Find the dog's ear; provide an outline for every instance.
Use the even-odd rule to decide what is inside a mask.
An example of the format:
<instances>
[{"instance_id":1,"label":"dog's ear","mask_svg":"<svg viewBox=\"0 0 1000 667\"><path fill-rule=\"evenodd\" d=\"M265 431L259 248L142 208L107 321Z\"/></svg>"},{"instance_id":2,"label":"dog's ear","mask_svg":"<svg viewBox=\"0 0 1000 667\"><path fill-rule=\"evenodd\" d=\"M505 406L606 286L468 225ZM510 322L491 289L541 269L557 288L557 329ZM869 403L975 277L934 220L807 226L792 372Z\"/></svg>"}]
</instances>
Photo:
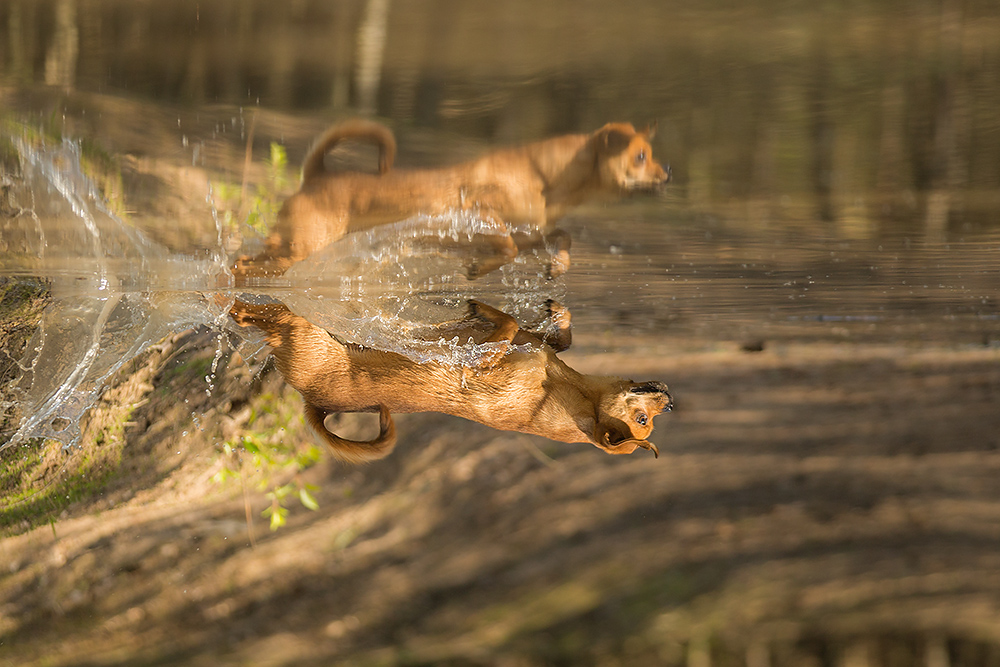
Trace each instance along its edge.
<instances>
[{"instance_id":1,"label":"dog's ear","mask_svg":"<svg viewBox=\"0 0 1000 667\"><path fill-rule=\"evenodd\" d=\"M339 437L328 430L325 425L325 419L330 413L306 401L305 408L305 414L308 422L317 433L331 448L335 457L350 463L359 463L371 461L383 458L391 453L396 443L396 431L394 423L388 410L385 406L379 406L380 418L380 431L378 436L370 441L355 441Z\"/></svg>"},{"instance_id":2,"label":"dog's ear","mask_svg":"<svg viewBox=\"0 0 1000 667\"><path fill-rule=\"evenodd\" d=\"M613 155L622 152L629 146L632 136L621 128L622 126L609 123L596 132L596 146L599 153L605 153Z\"/></svg>"},{"instance_id":3,"label":"dog's ear","mask_svg":"<svg viewBox=\"0 0 1000 667\"><path fill-rule=\"evenodd\" d=\"M647 140L651 140L655 137L658 124L658 121L654 120L645 127L640 133L644 135Z\"/></svg>"}]
</instances>

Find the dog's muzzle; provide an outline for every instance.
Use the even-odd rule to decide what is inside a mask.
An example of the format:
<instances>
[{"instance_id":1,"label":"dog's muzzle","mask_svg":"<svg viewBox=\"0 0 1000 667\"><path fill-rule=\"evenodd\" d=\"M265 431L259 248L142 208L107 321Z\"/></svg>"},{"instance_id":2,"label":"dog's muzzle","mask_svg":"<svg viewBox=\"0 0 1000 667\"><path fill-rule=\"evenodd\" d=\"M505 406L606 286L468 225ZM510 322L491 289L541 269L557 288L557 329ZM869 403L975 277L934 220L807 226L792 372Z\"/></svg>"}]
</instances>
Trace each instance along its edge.
<instances>
[{"instance_id":1,"label":"dog's muzzle","mask_svg":"<svg viewBox=\"0 0 1000 667\"><path fill-rule=\"evenodd\" d=\"M632 394L638 394L642 395L653 394L659 394L663 396L665 401L664 411L670 411L673 406L673 399L666 384L661 382L648 382L634 386L627 391Z\"/></svg>"}]
</instances>

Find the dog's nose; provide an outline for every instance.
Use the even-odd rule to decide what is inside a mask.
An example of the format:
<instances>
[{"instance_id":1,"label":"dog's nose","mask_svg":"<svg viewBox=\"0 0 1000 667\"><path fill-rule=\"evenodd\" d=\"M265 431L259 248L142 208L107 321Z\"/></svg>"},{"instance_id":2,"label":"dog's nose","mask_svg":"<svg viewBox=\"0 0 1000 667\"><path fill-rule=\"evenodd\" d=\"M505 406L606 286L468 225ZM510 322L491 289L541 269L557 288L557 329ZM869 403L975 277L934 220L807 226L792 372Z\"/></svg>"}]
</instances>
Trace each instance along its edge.
<instances>
[{"instance_id":1,"label":"dog's nose","mask_svg":"<svg viewBox=\"0 0 1000 667\"><path fill-rule=\"evenodd\" d=\"M673 406L673 399L666 384L661 382L652 381L636 385L628 391L633 394L658 394L662 396L664 400L663 411L670 411Z\"/></svg>"},{"instance_id":2,"label":"dog's nose","mask_svg":"<svg viewBox=\"0 0 1000 667\"><path fill-rule=\"evenodd\" d=\"M663 169L664 173L664 177L662 181L664 183L670 182L672 175L672 170L669 163Z\"/></svg>"}]
</instances>

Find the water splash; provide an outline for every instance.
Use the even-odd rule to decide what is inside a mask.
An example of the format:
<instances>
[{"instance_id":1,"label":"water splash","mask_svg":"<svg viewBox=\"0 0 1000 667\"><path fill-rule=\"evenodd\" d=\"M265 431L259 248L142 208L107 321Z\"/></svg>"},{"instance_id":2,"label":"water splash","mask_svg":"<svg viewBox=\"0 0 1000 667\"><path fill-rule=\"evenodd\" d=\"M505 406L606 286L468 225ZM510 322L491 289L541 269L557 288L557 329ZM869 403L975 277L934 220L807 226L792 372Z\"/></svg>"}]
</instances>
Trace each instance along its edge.
<instances>
[{"instance_id":1,"label":"water splash","mask_svg":"<svg viewBox=\"0 0 1000 667\"><path fill-rule=\"evenodd\" d=\"M9 440L0 449L11 447L33 437L53 438L69 446L80 440L80 418L99 397L116 371L151 345L179 330L220 321L226 311L209 293L226 276L226 264L218 256L204 261L171 255L113 213L82 166L79 144L67 140L52 146L37 146L19 137L13 140L21 158L21 174L14 197L31 205L4 223L0 276L39 276L49 282L52 299L19 362L20 373L6 390L15 398L17 414L21 415Z\"/></svg>"},{"instance_id":2,"label":"water splash","mask_svg":"<svg viewBox=\"0 0 1000 667\"><path fill-rule=\"evenodd\" d=\"M526 324L545 320L548 301L564 299L565 281L548 278L552 256L544 246L519 253L515 259L484 275L469 278L469 268L496 253L510 233L505 225L468 211L455 211L441 215L419 215L395 224L381 226L343 238L290 269L285 275L289 289L278 289L271 293L298 315L352 343L402 354L419 362L433 361L455 365L470 365L489 351L490 344L479 344L448 335L449 324L467 319L469 299L482 299Z\"/></svg>"},{"instance_id":3,"label":"water splash","mask_svg":"<svg viewBox=\"0 0 1000 667\"><path fill-rule=\"evenodd\" d=\"M191 257L168 252L115 214L82 166L80 146L70 140L48 147L15 138L23 163L15 199L31 204L5 223L0 246L0 276L37 276L49 281L52 299L19 364L20 373L3 396L14 396L15 429L1 450L35 437L53 438L70 447L81 439L80 420L122 365L167 336L199 325L220 331L219 347L206 380L206 391L213 391L217 366L224 353L223 337L246 358L253 358L262 348L261 335L229 321L233 280L219 227L219 247L210 257ZM564 283L547 278L553 258L543 246L521 252L513 261L494 262L509 233L504 225L474 213L457 211L445 215L421 216L347 236L290 269L284 276L240 291L243 300L278 299L300 315L349 342L407 355L416 360L468 365L489 352L491 347L448 333L447 323L466 319L469 299L479 298L527 323L545 320L547 301L564 296ZM486 264L494 268L481 275L472 269ZM0 406L8 415L10 401Z\"/></svg>"}]
</instances>

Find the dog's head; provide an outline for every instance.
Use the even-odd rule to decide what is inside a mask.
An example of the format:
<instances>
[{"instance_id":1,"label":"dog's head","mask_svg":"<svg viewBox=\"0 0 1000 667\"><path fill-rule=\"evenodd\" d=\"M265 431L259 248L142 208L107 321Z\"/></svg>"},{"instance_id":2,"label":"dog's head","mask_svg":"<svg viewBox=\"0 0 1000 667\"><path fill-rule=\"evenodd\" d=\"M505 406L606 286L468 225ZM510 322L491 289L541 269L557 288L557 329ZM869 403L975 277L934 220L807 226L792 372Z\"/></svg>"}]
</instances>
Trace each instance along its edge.
<instances>
[{"instance_id":1,"label":"dog's head","mask_svg":"<svg viewBox=\"0 0 1000 667\"><path fill-rule=\"evenodd\" d=\"M592 139L597 161L602 187L626 193L637 191L649 191L654 190L667 183L670 178L669 168L665 170L662 165L653 159L650 141L655 133L655 124L637 132L632 125L627 123L609 123L596 132Z\"/></svg>"},{"instance_id":2,"label":"dog's head","mask_svg":"<svg viewBox=\"0 0 1000 667\"><path fill-rule=\"evenodd\" d=\"M595 445L611 454L630 454L640 447L652 451L658 458L658 448L647 440L653 429L653 417L672 408L673 402L667 386L660 382L637 383L623 380L614 390L606 392L602 397L598 409L598 416L593 441Z\"/></svg>"}]
</instances>

